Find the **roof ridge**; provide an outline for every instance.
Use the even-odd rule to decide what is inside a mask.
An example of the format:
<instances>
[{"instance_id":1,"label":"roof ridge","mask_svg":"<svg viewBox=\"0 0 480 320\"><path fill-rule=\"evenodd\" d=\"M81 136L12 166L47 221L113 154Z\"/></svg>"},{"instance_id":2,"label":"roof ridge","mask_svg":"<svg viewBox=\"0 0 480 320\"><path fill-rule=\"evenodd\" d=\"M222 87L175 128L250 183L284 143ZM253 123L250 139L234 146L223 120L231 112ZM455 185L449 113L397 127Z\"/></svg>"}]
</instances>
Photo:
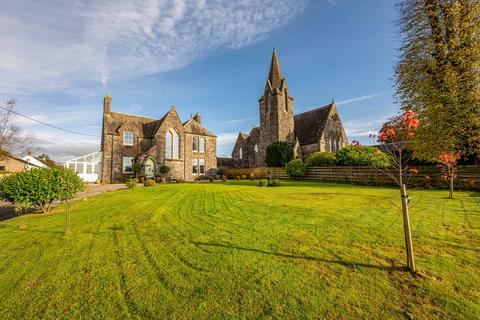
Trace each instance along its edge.
<instances>
[{"instance_id":1,"label":"roof ridge","mask_svg":"<svg viewBox=\"0 0 480 320\"><path fill-rule=\"evenodd\" d=\"M112 111L111 113L121 114L124 115L136 117L140 118L156 120L159 120L159 118L155 118L146 116L138 115L122 112L115 111L115 112Z\"/></svg>"},{"instance_id":2,"label":"roof ridge","mask_svg":"<svg viewBox=\"0 0 480 320\"><path fill-rule=\"evenodd\" d=\"M316 107L315 109L308 110L298 114L294 115L295 116L299 116L303 115L307 113L318 111L318 110L330 107L332 107L334 103L330 103L328 104L320 107Z\"/></svg>"}]
</instances>

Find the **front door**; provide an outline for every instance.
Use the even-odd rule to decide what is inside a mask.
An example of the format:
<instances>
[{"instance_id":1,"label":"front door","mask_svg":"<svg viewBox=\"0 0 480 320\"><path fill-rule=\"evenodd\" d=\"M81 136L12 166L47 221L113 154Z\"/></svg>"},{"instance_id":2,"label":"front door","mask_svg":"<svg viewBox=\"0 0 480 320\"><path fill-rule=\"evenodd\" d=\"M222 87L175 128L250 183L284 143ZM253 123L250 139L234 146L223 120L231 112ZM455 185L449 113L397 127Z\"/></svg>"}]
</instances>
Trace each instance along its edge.
<instances>
[{"instance_id":1,"label":"front door","mask_svg":"<svg viewBox=\"0 0 480 320\"><path fill-rule=\"evenodd\" d=\"M145 163L145 177L148 178L154 178L155 174L155 165L153 160L152 159L148 159Z\"/></svg>"}]
</instances>

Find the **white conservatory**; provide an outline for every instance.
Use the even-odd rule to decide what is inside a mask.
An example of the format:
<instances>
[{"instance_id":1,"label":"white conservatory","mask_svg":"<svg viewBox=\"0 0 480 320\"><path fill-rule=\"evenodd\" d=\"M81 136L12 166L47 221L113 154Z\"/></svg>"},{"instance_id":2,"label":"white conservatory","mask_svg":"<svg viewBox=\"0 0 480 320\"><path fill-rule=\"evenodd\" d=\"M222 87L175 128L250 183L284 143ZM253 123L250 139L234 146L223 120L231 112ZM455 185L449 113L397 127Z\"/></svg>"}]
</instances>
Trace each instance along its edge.
<instances>
[{"instance_id":1,"label":"white conservatory","mask_svg":"<svg viewBox=\"0 0 480 320\"><path fill-rule=\"evenodd\" d=\"M66 161L65 168L69 168L75 171L80 177L83 181L88 182L94 182L98 179L101 179L102 165L102 151L92 153L70 160Z\"/></svg>"}]
</instances>

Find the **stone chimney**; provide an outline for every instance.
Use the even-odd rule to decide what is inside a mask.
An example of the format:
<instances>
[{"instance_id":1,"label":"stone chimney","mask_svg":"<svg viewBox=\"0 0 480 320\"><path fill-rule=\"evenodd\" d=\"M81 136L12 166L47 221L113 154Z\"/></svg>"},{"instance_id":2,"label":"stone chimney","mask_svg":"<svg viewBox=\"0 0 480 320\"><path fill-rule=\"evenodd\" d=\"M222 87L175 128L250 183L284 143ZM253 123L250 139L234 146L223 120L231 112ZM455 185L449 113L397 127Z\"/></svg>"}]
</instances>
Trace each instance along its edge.
<instances>
[{"instance_id":1,"label":"stone chimney","mask_svg":"<svg viewBox=\"0 0 480 320\"><path fill-rule=\"evenodd\" d=\"M104 115L106 115L110 114L111 110L111 97L110 95L106 95L104 98Z\"/></svg>"},{"instance_id":2,"label":"stone chimney","mask_svg":"<svg viewBox=\"0 0 480 320\"><path fill-rule=\"evenodd\" d=\"M200 124L201 124L202 117L201 116L198 112L193 116L193 120L194 120Z\"/></svg>"}]
</instances>

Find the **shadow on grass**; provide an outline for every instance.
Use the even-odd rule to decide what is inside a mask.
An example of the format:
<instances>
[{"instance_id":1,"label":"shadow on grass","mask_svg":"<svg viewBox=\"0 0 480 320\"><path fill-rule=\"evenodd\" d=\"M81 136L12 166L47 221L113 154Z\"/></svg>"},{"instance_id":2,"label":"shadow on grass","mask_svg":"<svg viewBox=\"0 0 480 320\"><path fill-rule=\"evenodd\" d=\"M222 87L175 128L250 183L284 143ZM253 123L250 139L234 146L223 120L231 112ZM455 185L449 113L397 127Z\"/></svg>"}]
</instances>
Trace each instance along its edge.
<instances>
[{"instance_id":1,"label":"shadow on grass","mask_svg":"<svg viewBox=\"0 0 480 320\"><path fill-rule=\"evenodd\" d=\"M408 272L408 267L392 266L385 266L362 263L356 263L347 261L337 260L333 260L315 257L272 252L267 251L254 248L246 248L229 244L216 243L202 242L190 242L196 246L207 246L238 250L250 252L254 252L264 254L286 258L291 259L295 259L315 261L319 262L336 264L351 268L355 268L358 267L375 269L385 271L395 271Z\"/></svg>"}]
</instances>

